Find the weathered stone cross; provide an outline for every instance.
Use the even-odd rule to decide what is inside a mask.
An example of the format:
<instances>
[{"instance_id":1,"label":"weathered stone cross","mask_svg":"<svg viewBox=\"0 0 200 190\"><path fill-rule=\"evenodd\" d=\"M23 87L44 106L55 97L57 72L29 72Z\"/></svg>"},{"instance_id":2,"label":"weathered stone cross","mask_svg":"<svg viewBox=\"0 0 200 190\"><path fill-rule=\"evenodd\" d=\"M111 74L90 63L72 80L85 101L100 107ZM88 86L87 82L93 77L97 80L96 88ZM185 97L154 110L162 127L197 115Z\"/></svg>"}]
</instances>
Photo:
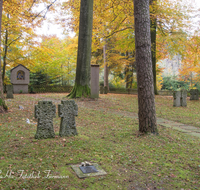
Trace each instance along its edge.
<instances>
[{"instance_id":1,"label":"weathered stone cross","mask_svg":"<svg viewBox=\"0 0 200 190\"><path fill-rule=\"evenodd\" d=\"M57 116L56 115L56 106L52 104L52 101L39 101L37 106L36 104L35 107L35 118L37 118L38 119L37 130L35 137L37 139L43 139L50 138L54 138L55 136L53 125L53 117Z\"/></svg>"},{"instance_id":2,"label":"weathered stone cross","mask_svg":"<svg viewBox=\"0 0 200 190\"><path fill-rule=\"evenodd\" d=\"M61 117L60 129L59 134L61 136L71 136L78 135L76 128L75 117L76 116L78 115L78 107L74 100L67 100L63 101L62 99L61 104L58 105L58 113L59 117Z\"/></svg>"}]
</instances>

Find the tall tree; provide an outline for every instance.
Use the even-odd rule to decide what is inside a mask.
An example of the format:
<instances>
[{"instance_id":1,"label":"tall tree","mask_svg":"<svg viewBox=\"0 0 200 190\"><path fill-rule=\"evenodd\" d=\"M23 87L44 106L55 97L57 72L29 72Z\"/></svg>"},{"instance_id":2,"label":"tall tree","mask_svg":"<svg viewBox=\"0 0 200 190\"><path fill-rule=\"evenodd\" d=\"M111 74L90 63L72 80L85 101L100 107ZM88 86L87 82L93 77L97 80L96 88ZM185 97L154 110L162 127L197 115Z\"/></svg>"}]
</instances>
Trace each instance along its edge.
<instances>
[{"instance_id":1,"label":"tall tree","mask_svg":"<svg viewBox=\"0 0 200 190\"><path fill-rule=\"evenodd\" d=\"M150 0L151 9L150 13L150 17L151 23L150 21L151 35L151 46L152 62L153 75L154 87L154 94L157 95L158 95L156 78L156 34L157 24L157 20L156 16L157 18L156 10L157 0Z\"/></svg>"},{"instance_id":2,"label":"tall tree","mask_svg":"<svg viewBox=\"0 0 200 190\"><path fill-rule=\"evenodd\" d=\"M76 98L90 95L90 71L91 51L92 32L93 12L93 0L81 0L80 17L79 29L78 50L77 60L76 75L75 84L71 92L68 96L68 97L72 98Z\"/></svg>"},{"instance_id":3,"label":"tall tree","mask_svg":"<svg viewBox=\"0 0 200 190\"><path fill-rule=\"evenodd\" d=\"M149 2L149 0L134 0L135 34L136 61L137 68L138 96L138 101L139 109L138 113L139 119L139 131L143 133L151 132L152 133L157 133L156 113L155 108L155 101L153 81L152 63L151 54L151 42L150 25Z\"/></svg>"},{"instance_id":4,"label":"tall tree","mask_svg":"<svg viewBox=\"0 0 200 190\"><path fill-rule=\"evenodd\" d=\"M1 66L1 58L0 61L0 112L5 112L3 111L7 110L7 107L4 100L3 87L2 79ZM1 38L1 30L2 16L2 12L3 0L0 0L0 40ZM0 48L1 46L1 40L0 42ZM0 49L0 53L1 55L1 51Z\"/></svg>"}]
</instances>

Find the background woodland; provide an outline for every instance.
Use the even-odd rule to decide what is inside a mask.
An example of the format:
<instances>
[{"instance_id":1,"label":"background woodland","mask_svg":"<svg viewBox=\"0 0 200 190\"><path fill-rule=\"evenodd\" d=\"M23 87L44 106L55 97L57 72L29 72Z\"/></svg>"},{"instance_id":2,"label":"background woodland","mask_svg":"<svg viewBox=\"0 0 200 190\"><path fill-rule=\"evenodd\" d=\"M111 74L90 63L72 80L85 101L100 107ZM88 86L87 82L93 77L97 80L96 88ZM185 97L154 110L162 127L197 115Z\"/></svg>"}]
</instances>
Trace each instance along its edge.
<instances>
[{"instance_id":1,"label":"background woodland","mask_svg":"<svg viewBox=\"0 0 200 190\"><path fill-rule=\"evenodd\" d=\"M15 0L13 1L4 1L3 5L2 24L1 46L2 54L2 77L4 85L10 83L9 75L11 69L19 64L26 66L31 72L31 83L36 85L45 84L73 85L75 76L77 53L80 6L80 0L71 0L64 2L43 0L38 2L34 1L21 1ZM194 88L199 88L200 72L200 49L199 51L200 37L199 28L195 25L193 20L199 17L198 13L190 2L167 0L152 0L150 3L151 30L156 38L152 42L152 54L155 54L155 61L156 65L155 70L157 89L161 89ZM136 75L134 21L133 2L130 0L121 1L117 0L107 1L101 0L94 1L93 16L92 55L91 64L99 64L102 72L100 81L107 80L110 87L137 88ZM36 30L42 26L46 19L46 14L53 14L57 16L51 22L60 26L63 30L63 36L49 35L40 35ZM168 58L171 59L177 55L181 56L181 65L179 69L179 74L175 76L163 76L163 67L159 66L159 62ZM103 73L104 70L108 71Z\"/></svg>"}]
</instances>

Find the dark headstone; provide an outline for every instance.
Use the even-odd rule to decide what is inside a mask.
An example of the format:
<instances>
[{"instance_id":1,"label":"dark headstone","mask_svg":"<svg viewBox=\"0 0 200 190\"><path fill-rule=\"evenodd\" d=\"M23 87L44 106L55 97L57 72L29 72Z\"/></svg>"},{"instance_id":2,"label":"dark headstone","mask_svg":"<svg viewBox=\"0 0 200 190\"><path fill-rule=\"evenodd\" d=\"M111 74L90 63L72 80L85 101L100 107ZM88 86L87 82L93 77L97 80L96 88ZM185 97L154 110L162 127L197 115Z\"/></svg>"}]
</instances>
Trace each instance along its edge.
<instances>
[{"instance_id":1,"label":"dark headstone","mask_svg":"<svg viewBox=\"0 0 200 190\"><path fill-rule=\"evenodd\" d=\"M199 100L199 93L198 89L191 89L190 92L190 100Z\"/></svg>"},{"instance_id":2,"label":"dark headstone","mask_svg":"<svg viewBox=\"0 0 200 190\"><path fill-rule=\"evenodd\" d=\"M7 94L6 98L10 99L13 98L13 86L11 85L6 85L6 88Z\"/></svg>"},{"instance_id":3,"label":"dark headstone","mask_svg":"<svg viewBox=\"0 0 200 190\"><path fill-rule=\"evenodd\" d=\"M36 104L35 107L35 118L37 118L38 119L37 130L35 137L37 139L43 139L50 138L54 138L55 136L53 125L53 119L56 115L56 106L52 104L52 101L39 101L37 106Z\"/></svg>"},{"instance_id":4,"label":"dark headstone","mask_svg":"<svg viewBox=\"0 0 200 190\"><path fill-rule=\"evenodd\" d=\"M78 107L74 100L68 100L64 101L61 101L61 104L58 105L58 113L59 117L61 117L60 129L59 134L61 136L73 136L78 135L76 128L75 117L76 116L78 115Z\"/></svg>"},{"instance_id":5,"label":"dark headstone","mask_svg":"<svg viewBox=\"0 0 200 190\"><path fill-rule=\"evenodd\" d=\"M100 86L100 94L103 94L104 90L104 87L102 86Z\"/></svg>"},{"instance_id":6,"label":"dark headstone","mask_svg":"<svg viewBox=\"0 0 200 190\"><path fill-rule=\"evenodd\" d=\"M107 94L108 92L108 87L106 86L104 86L104 94Z\"/></svg>"}]
</instances>

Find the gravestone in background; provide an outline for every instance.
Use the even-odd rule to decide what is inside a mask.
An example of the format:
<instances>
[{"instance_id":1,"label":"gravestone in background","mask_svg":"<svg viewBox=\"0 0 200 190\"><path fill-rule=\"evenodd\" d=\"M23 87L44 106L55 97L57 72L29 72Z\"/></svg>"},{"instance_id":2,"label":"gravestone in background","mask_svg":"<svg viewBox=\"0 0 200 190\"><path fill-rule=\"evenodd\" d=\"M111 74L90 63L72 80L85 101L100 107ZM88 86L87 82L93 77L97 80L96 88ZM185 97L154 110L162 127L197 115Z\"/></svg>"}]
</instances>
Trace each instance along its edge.
<instances>
[{"instance_id":1,"label":"gravestone in background","mask_svg":"<svg viewBox=\"0 0 200 190\"><path fill-rule=\"evenodd\" d=\"M99 65L91 65L91 98L99 98Z\"/></svg>"},{"instance_id":2,"label":"gravestone in background","mask_svg":"<svg viewBox=\"0 0 200 190\"><path fill-rule=\"evenodd\" d=\"M60 129L59 134L61 136L73 136L78 135L76 128L75 117L76 116L78 115L78 107L74 100L67 100L63 101L62 99L61 104L58 105L58 116L61 117Z\"/></svg>"},{"instance_id":3,"label":"gravestone in background","mask_svg":"<svg viewBox=\"0 0 200 190\"><path fill-rule=\"evenodd\" d=\"M186 107L187 105L187 91L186 90L182 90L181 93L181 105L182 107Z\"/></svg>"},{"instance_id":4,"label":"gravestone in background","mask_svg":"<svg viewBox=\"0 0 200 190\"><path fill-rule=\"evenodd\" d=\"M198 89L191 89L190 92L190 100L199 100L199 93Z\"/></svg>"},{"instance_id":5,"label":"gravestone in background","mask_svg":"<svg viewBox=\"0 0 200 190\"><path fill-rule=\"evenodd\" d=\"M28 93L28 89L29 79L30 72L29 69L28 69L24 66L20 64L20 65L17 66L12 69L11 70L11 82L13 86L13 90L14 94L17 93Z\"/></svg>"},{"instance_id":6,"label":"gravestone in background","mask_svg":"<svg viewBox=\"0 0 200 190\"><path fill-rule=\"evenodd\" d=\"M108 87L106 86L104 86L104 94L107 94L108 92Z\"/></svg>"},{"instance_id":7,"label":"gravestone in background","mask_svg":"<svg viewBox=\"0 0 200 190\"><path fill-rule=\"evenodd\" d=\"M100 94L103 94L104 88L103 86L100 86Z\"/></svg>"},{"instance_id":8,"label":"gravestone in background","mask_svg":"<svg viewBox=\"0 0 200 190\"><path fill-rule=\"evenodd\" d=\"M187 105L187 91L186 90L182 90L180 91L174 91L173 94L174 101L173 102L173 106L176 107L180 107L181 106L186 107Z\"/></svg>"},{"instance_id":9,"label":"gravestone in background","mask_svg":"<svg viewBox=\"0 0 200 190\"><path fill-rule=\"evenodd\" d=\"M7 94L6 98L10 99L13 98L13 86L11 85L6 85L6 88Z\"/></svg>"},{"instance_id":10,"label":"gravestone in background","mask_svg":"<svg viewBox=\"0 0 200 190\"><path fill-rule=\"evenodd\" d=\"M38 119L37 130L35 137L37 139L43 139L50 138L54 138L55 136L53 125L53 119L56 115L56 106L52 104L52 101L39 101L37 106L36 104L35 107L35 118L37 118Z\"/></svg>"},{"instance_id":11,"label":"gravestone in background","mask_svg":"<svg viewBox=\"0 0 200 190\"><path fill-rule=\"evenodd\" d=\"M180 107L181 105L181 100L180 102L181 98L181 91L174 91L173 94L173 98L174 98L173 102L173 106L176 107Z\"/></svg>"}]
</instances>

